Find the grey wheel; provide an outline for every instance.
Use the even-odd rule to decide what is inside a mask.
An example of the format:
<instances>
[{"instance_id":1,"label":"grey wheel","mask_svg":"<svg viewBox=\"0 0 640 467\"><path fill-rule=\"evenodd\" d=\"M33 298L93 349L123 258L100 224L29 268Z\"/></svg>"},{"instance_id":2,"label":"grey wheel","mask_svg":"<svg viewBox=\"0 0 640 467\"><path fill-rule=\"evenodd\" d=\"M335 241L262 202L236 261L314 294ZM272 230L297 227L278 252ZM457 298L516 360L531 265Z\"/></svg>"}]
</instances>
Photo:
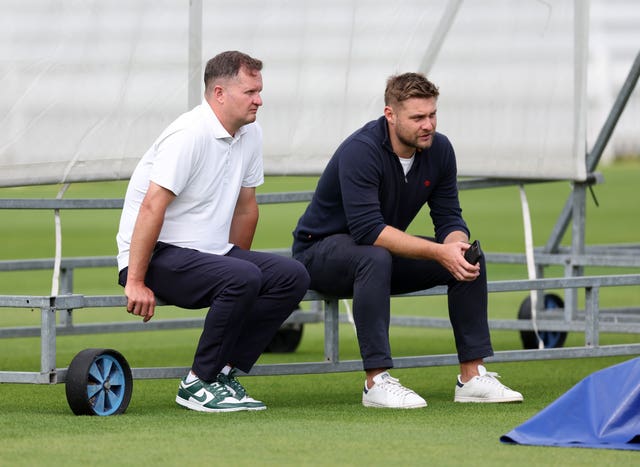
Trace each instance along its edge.
<instances>
[{"instance_id":1,"label":"grey wheel","mask_svg":"<svg viewBox=\"0 0 640 467\"><path fill-rule=\"evenodd\" d=\"M546 348L559 348L563 346L567 336L567 332L549 331L542 331L538 333ZM564 302L558 295L552 294L545 294L544 299L544 311L555 309L560 309L564 308ZM520 335L524 349L538 349L538 340L534 332L530 331L521 331ZM528 296L521 304L518 314L518 319L531 319L531 300Z\"/></svg>"},{"instance_id":2,"label":"grey wheel","mask_svg":"<svg viewBox=\"0 0 640 467\"><path fill-rule=\"evenodd\" d=\"M302 338L303 330L303 324L297 323L292 323L290 324L286 324L281 327L275 335L272 340L266 348L264 352L271 353L293 353L298 347Z\"/></svg>"}]
</instances>

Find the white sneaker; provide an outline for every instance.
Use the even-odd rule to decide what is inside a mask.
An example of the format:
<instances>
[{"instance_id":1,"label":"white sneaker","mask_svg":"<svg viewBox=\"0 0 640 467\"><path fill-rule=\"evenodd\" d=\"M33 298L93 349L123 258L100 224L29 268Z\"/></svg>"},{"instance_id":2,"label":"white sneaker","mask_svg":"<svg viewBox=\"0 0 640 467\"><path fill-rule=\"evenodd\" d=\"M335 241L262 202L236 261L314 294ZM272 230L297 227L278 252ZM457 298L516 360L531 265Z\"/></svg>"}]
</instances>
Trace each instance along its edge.
<instances>
[{"instance_id":1,"label":"white sneaker","mask_svg":"<svg viewBox=\"0 0 640 467\"><path fill-rule=\"evenodd\" d=\"M505 402L519 402L523 401L523 397L521 393L512 390L498 381L499 375L494 372L488 372L484 366L480 365L478 367L480 375L463 384L460 380L460 375L458 375L455 393L454 402L500 403Z\"/></svg>"},{"instance_id":2,"label":"white sneaker","mask_svg":"<svg viewBox=\"0 0 640 467\"><path fill-rule=\"evenodd\" d=\"M398 379L392 377L389 373L385 371L375 376L373 380L375 384L372 388L368 389L365 381L362 398L362 402L365 407L392 408L408 409L426 407L427 403L425 400L413 391L401 385Z\"/></svg>"}]
</instances>

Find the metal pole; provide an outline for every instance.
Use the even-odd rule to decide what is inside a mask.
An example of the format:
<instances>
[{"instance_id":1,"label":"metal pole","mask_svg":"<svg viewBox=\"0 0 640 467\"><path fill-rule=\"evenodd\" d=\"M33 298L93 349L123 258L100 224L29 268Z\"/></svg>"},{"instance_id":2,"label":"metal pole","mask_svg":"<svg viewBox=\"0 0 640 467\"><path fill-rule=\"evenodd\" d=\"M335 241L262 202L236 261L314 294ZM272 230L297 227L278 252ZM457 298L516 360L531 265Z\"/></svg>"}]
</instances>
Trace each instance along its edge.
<instances>
[{"instance_id":1,"label":"metal pole","mask_svg":"<svg viewBox=\"0 0 640 467\"><path fill-rule=\"evenodd\" d=\"M325 332L325 361L336 364L339 360L339 303L338 299L325 300L325 316L324 320Z\"/></svg>"},{"instance_id":2,"label":"metal pole","mask_svg":"<svg viewBox=\"0 0 640 467\"><path fill-rule=\"evenodd\" d=\"M68 295L73 293L73 281L74 267L61 267L60 286L60 295ZM63 310L59 310L59 319L60 325L70 328L73 327L73 309L65 309Z\"/></svg>"},{"instance_id":3,"label":"metal pole","mask_svg":"<svg viewBox=\"0 0 640 467\"><path fill-rule=\"evenodd\" d=\"M51 383L55 383L56 355L56 325L55 306L41 307L41 369L40 371L42 376L49 374Z\"/></svg>"},{"instance_id":4,"label":"metal pole","mask_svg":"<svg viewBox=\"0 0 640 467\"><path fill-rule=\"evenodd\" d=\"M626 79L618 95L592 149L587 158L587 167L590 172L595 169L625 107L635 87L640 76L640 50L634 61Z\"/></svg>"},{"instance_id":5,"label":"metal pole","mask_svg":"<svg viewBox=\"0 0 640 467\"><path fill-rule=\"evenodd\" d=\"M585 347L599 347L599 287L587 287L585 290L586 303L585 304Z\"/></svg>"},{"instance_id":6,"label":"metal pole","mask_svg":"<svg viewBox=\"0 0 640 467\"><path fill-rule=\"evenodd\" d=\"M188 110L200 104L202 100L202 27L203 6L202 0L190 0L189 5L189 41L188 64Z\"/></svg>"},{"instance_id":7,"label":"metal pole","mask_svg":"<svg viewBox=\"0 0 640 467\"><path fill-rule=\"evenodd\" d=\"M578 265L578 258L584 255L585 249L586 200L586 193L587 185L584 183L575 182L573 187L572 194L573 207L572 226L571 257L570 263L566 267L565 276L570 277L583 276L583 267ZM565 320L572 321L576 316L578 307L577 300L577 290L574 288L565 289L565 306L564 308Z\"/></svg>"},{"instance_id":8,"label":"metal pole","mask_svg":"<svg viewBox=\"0 0 640 467\"><path fill-rule=\"evenodd\" d=\"M461 5L462 0L450 0L447 4L444 12L440 20L436 29L433 34L432 39L419 67L419 71L425 74L429 73L434 63L447 36L453 22Z\"/></svg>"}]
</instances>

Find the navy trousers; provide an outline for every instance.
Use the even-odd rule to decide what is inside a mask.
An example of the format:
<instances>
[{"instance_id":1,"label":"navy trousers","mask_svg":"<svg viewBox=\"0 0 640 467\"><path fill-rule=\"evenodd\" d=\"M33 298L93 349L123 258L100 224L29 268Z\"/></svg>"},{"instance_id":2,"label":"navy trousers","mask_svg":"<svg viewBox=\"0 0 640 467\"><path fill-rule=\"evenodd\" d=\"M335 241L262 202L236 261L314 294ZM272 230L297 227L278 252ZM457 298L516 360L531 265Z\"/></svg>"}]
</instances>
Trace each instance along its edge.
<instances>
[{"instance_id":1,"label":"navy trousers","mask_svg":"<svg viewBox=\"0 0 640 467\"><path fill-rule=\"evenodd\" d=\"M246 373L250 370L282 324L297 306L309 287L309 276L303 265L297 261L275 254L245 250L235 247L225 255L216 255L158 242L149 265L145 280L146 285L161 299L167 303L189 309L209 308L194 358L192 369L199 378L208 382L214 381L222 368L229 363ZM120 272L119 282L123 287L126 283L127 267Z\"/></svg>"},{"instance_id":2,"label":"navy trousers","mask_svg":"<svg viewBox=\"0 0 640 467\"><path fill-rule=\"evenodd\" d=\"M389 341L390 295L427 289L440 285L448 285L448 307L459 361L464 362L493 355L487 319L487 282L484 258L481 258L481 275L474 281L458 281L436 261L410 259L393 255L384 248L368 245L357 245L348 234L337 234L307 245L297 240L294 244L294 257L304 264L310 274L311 280L310 288L326 294L338 296L349 295L353 297L353 313L364 369L393 368Z\"/></svg>"}]
</instances>

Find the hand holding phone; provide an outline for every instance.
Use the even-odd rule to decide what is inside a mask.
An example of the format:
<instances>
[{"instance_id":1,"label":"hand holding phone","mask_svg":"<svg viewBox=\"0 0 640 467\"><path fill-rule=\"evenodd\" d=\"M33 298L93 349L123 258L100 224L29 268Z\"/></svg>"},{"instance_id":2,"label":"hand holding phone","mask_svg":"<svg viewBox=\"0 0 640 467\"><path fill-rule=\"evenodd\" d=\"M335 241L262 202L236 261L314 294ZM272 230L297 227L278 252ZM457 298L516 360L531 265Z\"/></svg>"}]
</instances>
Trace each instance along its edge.
<instances>
[{"instance_id":1,"label":"hand holding phone","mask_svg":"<svg viewBox=\"0 0 640 467\"><path fill-rule=\"evenodd\" d=\"M483 253L482 252L479 241L475 240L471 245L469 249L466 250L464 256L466 261L473 265L477 264L479 260Z\"/></svg>"}]
</instances>

